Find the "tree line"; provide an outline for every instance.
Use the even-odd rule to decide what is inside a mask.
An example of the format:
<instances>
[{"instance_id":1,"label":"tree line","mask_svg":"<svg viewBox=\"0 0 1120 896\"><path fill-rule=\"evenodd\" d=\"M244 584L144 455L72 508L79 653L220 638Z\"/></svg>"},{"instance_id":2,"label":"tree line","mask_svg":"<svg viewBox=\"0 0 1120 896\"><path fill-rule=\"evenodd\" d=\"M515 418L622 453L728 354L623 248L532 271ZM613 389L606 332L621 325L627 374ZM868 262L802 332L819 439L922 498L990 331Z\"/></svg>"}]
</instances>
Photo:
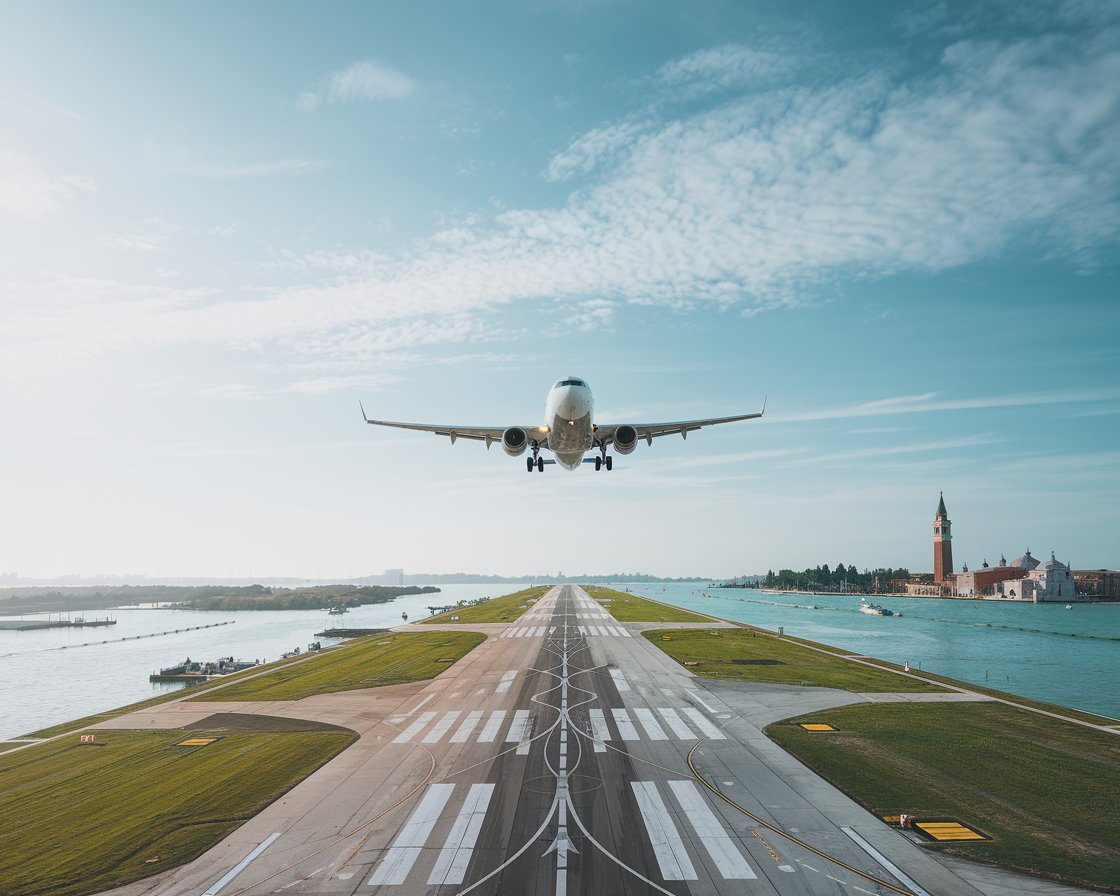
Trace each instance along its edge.
<instances>
[{"instance_id":1,"label":"tree line","mask_svg":"<svg viewBox=\"0 0 1120 896\"><path fill-rule=\"evenodd\" d=\"M833 568L826 564L799 571L781 569L776 573L770 569L763 581L763 587L803 591L834 592L843 590L866 593L880 593L893 591L891 583L893 579L908 579L911 573L905 568L882 568L858 570L854 565L846 566L842 563Z\"/></svg>"}]
</instances>

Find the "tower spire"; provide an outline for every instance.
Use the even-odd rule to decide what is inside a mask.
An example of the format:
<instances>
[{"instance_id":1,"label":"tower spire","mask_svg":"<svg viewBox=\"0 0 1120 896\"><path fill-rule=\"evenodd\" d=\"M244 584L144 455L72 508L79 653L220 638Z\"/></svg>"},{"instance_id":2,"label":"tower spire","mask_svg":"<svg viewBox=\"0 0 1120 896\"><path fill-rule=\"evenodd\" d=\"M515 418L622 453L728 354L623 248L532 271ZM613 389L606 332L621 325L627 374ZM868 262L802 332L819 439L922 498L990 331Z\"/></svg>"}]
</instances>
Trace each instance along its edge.
<instances>
[{"instance_id":1,"label":"tower spire","mask_svg":"<svg viewBox=\"0 0 1120 896\"><path fill-rule=\"evenodd\" d=\"M940 494L939 502L936 514L936 517L947 518L947 511L944 500L942 491Z\"/></svg>"}]
</instances>

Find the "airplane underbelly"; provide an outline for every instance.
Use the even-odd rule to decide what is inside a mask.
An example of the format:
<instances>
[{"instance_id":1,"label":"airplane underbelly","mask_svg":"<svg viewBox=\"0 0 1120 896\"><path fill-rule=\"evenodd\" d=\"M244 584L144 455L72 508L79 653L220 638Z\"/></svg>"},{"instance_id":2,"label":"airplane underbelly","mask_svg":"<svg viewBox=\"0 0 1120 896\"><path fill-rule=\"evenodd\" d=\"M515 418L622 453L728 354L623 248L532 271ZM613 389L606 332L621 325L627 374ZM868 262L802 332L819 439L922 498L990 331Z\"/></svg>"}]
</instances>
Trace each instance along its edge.
<instances>
[{"instance_id":1,"label":"airplane underbelly","mask_svg":"<svg viewBox=\"0 0 1120 896\"><path fill-rule=\"evenodd\" d=\"M581 463L583 454L593 447L593 436L590 412L586 416L570 421L559 416L553 420L549 435L548 446L554 454L558 463L568 469L575 469Z\"/></svg>"}]
</instances>

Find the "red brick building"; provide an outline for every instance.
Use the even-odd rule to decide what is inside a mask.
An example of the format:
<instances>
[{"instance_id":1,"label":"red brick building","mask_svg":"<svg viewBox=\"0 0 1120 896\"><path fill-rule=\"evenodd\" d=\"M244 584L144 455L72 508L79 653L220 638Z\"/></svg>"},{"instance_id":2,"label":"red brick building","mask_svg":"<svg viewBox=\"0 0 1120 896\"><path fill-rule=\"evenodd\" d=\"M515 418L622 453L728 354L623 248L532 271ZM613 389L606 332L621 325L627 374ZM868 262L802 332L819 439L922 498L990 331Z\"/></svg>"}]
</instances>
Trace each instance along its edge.
<instances>
[{"instance_id":1,"label":"red brick building","mask_svg":"<svg viewBox=\"0 0 1120 896\"><path fill-rule=\"evenodd\" d=\"M942 493L933 524L934 532L934 581L938 584L943 584L952 581L953 569L951 527Z\"/></svg>"}]
</instances>

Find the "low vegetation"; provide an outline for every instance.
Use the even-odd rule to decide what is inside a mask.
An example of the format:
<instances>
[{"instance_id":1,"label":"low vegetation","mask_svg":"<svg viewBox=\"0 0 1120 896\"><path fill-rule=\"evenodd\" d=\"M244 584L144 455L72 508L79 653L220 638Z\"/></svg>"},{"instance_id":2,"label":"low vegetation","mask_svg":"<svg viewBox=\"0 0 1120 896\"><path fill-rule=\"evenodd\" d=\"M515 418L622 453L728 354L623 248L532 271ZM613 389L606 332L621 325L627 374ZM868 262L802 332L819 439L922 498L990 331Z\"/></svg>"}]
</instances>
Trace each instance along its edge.
<instances>
[{"instance_id":1,"label":"low vegetation","mask_svg":"<svg viewBox=\"0 0 1120 896\"><path fill-rule=\"evenodd\" d=\"M448 623L459 624L512 622L526 612L533 602L540 599L549 591L551 586L538 586L473 604L465 603L446 612L432 616L422 621L426 623Z\"/></svg>"},{"instance_id":2,"label":"low vegetation","mask_svg":"<svg viewBox=\"0 0 1120 896\"><path fill-rule=\"evenodd\" d=\"M838 657L833 657L797 643L791 643L766 632L745 627L731 629L647 631L644 636L680 663L690 665L691 671L702 677L836 688L857 692L928 692L945 690L936 684L872 668Z\"/></svg>"},{"instance_id":3,"label":"low vegetation","mask_svg":"<svg viewBox=\"0 0 1120 896\"><path fill-rule=\"evenodd\" d=\"M247 733L226 731L97 731L97 745L79 745L77 735L0 757L0 816L10 821L0 855L0 891L8 896L77 896L113 888L180 865L192 860L353 742L357 735L341 731ZM203 747L176 747L180 740L221 735L221 739Z\"/></svg>"},{"instance_id":4,"label":"low vegetation","mask_svg":"<svg viewBox=\"0 0 1120 896\"><path fill-rule=\"evenodd\" d=\"M768 727L766 734L877 815L914 814L920 819L958 819L993 838L989 841L931 847L954 854L1113 893L1120 893L1120 778L1120 738L999 704L882 704L834 709ZM837 727L837 731L814 735L796 726L802 722L823 722Z\"/></svg>"},{"instance_id":5,"label":"low vegetation","mask_svg":"<svg viewBox=\"0 0 1120 896\"><path fill-rule=\"evenodd\" d=\"M266 675L249 677L228 687L205 690L190 699L203 701L278 700L297 700L311 695L405 683L434 677L486 640L484 635L471 632L432 631L419 633L397 633L370 636L338 649L322 653L302 663L285 665Z\"/></svg>"},{"instance_id":6,"label":"low vegetation","mask_svg":"<svg viewBox=\"0 0 1120 896\"><path fill-rule=\"evenodd\" d=\"M592 599L602 602L602 606L618 621L633 622L706 623L713 619L680 608L671 606L641 597L637 595L606 588L592 586L585 589Z\"/></svg>"}]
</instances>

